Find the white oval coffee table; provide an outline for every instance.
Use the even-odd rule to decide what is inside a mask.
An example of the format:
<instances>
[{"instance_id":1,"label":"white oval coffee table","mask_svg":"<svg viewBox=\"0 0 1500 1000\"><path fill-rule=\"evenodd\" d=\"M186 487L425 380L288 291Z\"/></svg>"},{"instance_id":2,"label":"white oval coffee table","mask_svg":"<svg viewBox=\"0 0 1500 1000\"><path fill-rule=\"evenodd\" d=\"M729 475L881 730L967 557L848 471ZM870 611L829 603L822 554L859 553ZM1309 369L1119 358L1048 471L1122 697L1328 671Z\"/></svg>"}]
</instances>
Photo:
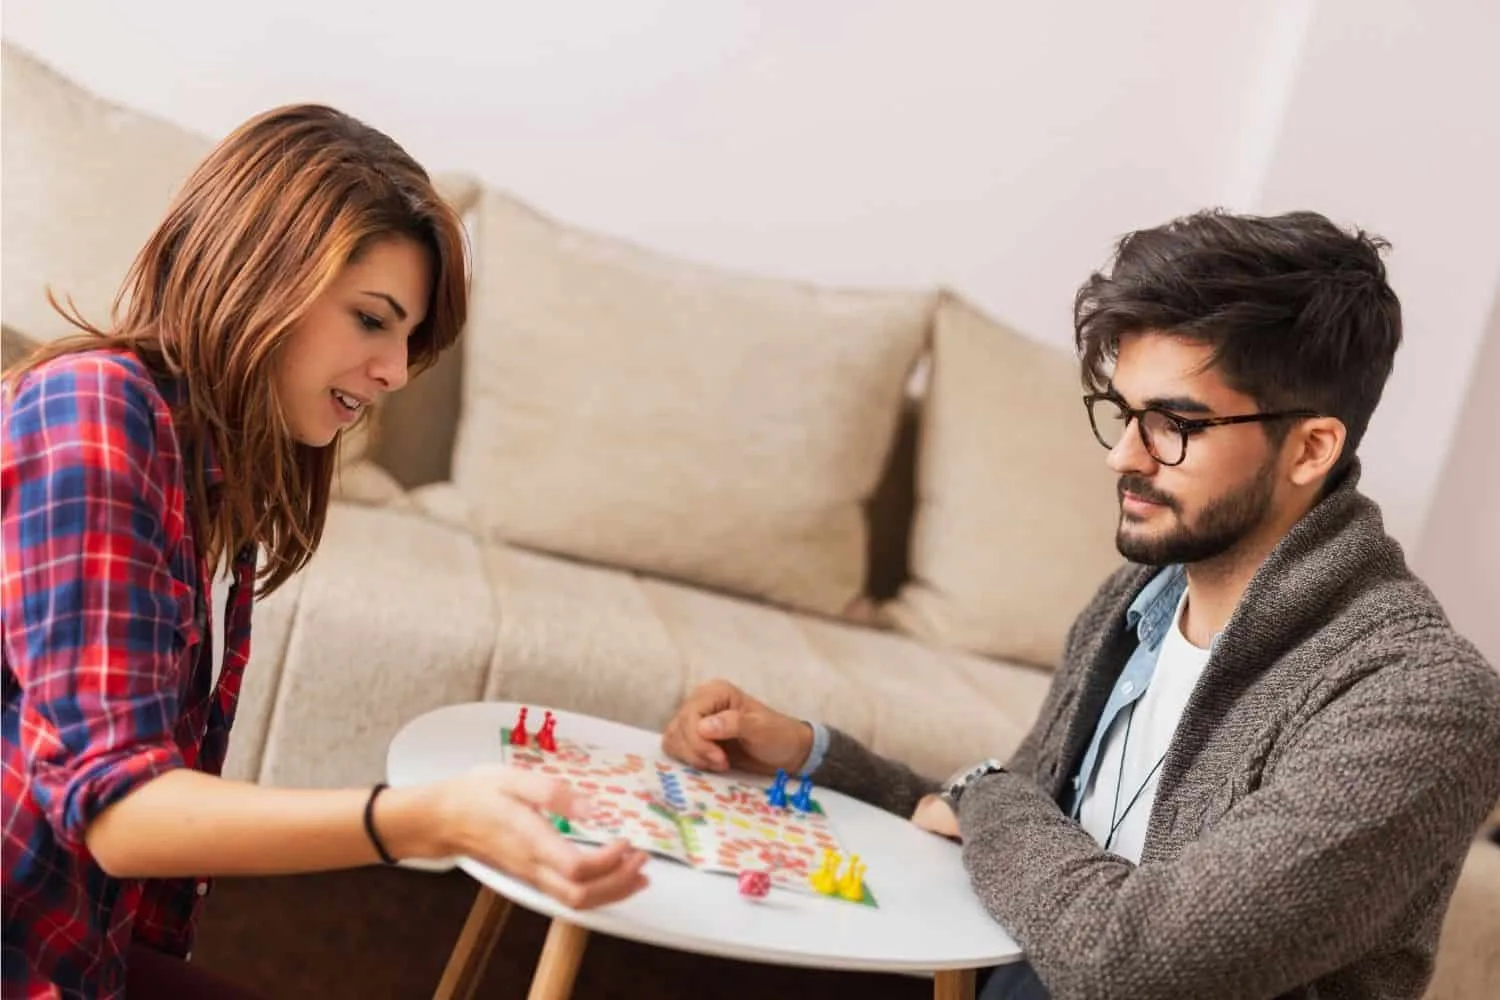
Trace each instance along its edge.
<instances>
[{"instance_id":1,"label":"white oval coffee table","mask_svg":"<svg viewBox=\"0 0 1500 1000\"><path fill-rule=\"evenodd\" d=\"M973 997L975 970L1021 960L1020 948L985 912L970 889L957 845L915 827L907 821L829 789L813 791L844 847L867 863L866 881L880 904L870 908L816 895L777 890L761 902L741 898L734 877L700 872L671 861L652 858L647 862L648 888L622 903L576 912L519 880L463 857L456 864L482 885L436 994L438 998L471 997L513 902L553 918L529 995L534 1000L568 997L590 931L685 951L735 959L823 969L935 974L935 998ZM501 761L500 728L513 724L519 705L508 701L449 705L409 722L391 742L387 760L388 781L395 787L448 778L478 764ZM659 734L541 705L528 705L533 721L553 710L559 737L654 756L661 755Z\"/></svg>"}]
</instances>

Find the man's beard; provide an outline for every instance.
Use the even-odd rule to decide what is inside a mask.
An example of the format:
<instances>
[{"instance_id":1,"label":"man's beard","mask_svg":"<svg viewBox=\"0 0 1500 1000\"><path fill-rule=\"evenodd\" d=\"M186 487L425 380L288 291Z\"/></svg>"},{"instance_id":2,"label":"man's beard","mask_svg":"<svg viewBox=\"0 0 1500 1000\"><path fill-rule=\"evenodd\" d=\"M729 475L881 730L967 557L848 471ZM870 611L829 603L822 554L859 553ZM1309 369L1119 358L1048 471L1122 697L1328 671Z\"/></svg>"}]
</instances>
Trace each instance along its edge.
<instances>
[{"instance_id":1,"label":"man's beard","mask_svg":"<svg viewBox=\"0 0 1500 1000\"><path fill-rule=\"evenodd\" d=\"M1128 535L1123 517L1116 536L1117 549L1126 560L1145 565L1192 564L1215 558L1231 550L1263 522L1272 504L1274 484L1271 462L1267 462L1246 485L1209 503L1191 526L1182 523L1180 506L1174 498L1157 490L1146 478L1125 475L1119 480L1118 493L1129 492L1146 500L1162 503L1178 516L1178 524L1163 535L1152 537Z\"/></svg>"}]
</instances>

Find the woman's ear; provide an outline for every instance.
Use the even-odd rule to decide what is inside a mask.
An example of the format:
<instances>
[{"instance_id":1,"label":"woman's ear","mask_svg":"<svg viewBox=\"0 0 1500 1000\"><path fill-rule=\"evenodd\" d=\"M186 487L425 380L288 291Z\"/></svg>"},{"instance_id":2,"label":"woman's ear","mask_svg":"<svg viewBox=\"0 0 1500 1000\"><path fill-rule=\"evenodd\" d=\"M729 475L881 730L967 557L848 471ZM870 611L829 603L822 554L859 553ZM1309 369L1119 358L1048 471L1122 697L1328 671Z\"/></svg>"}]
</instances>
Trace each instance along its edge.
<instances>
[{"instance_id":1,"label":"woman's ear","mask_svg":"<svg viewBox=\"0 0 1500 1000\"><path fill-rule=\"evenodd\" d=\"M1316 417L1302 420L1290 436L1293 450L1289 475L1293 483L1299 486L1313 485L1328 475L1342 456L1347 434L1345 425L1336 417Z\"/></svg>"}]
</instances>

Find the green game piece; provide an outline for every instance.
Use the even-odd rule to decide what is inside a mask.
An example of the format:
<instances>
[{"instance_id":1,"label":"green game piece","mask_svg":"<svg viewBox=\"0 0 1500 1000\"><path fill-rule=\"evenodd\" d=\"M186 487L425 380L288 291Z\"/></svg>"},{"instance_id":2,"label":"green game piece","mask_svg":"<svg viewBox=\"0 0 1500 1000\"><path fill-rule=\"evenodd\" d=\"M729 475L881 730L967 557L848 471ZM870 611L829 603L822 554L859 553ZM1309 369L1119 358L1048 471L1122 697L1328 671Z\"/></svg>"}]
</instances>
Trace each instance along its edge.
<instances>
[{"instance_id":1,"label":"green game piece","mask_svg":"<svg viewBox=\"0 0 1500 1000\"><path fill-rule=\"evenodd\" d=\"M552 820L553 824L559 832L565 835L572 832L571 825L565 816L557 815Z\"/></svg>"}]
</instances>

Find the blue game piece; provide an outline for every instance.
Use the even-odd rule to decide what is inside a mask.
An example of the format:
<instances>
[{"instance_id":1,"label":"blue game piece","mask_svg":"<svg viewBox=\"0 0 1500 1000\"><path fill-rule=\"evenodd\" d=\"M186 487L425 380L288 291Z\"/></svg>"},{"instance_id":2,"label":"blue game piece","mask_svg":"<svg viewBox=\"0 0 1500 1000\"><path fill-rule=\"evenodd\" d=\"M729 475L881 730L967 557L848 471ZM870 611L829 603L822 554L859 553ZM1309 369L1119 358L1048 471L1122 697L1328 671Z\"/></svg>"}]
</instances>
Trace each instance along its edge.
<instances>
[{"instance_id":1,"label":"blue game piece","mask_svg":"<svg viewBox=\"0 0 1500 1000\"><path fill-rule=\"evenodd\" d=\"M785 787L788 780L788 776L784 769L778 769L773 785L767 791L768 804L774 808L784 808L788 805Z\"/></svg>"},{"instance_id":2,"label":"blue game piece","mask_svg":"<svg viewBox=\"0 0 1500 1000\"><path fill-rule=\"evenodd\" d=\"M809 812L813 809L811 799L812 781L808 776L803 775L798 789L793 798L792 803L795 808L802 812Z\"/></svg>"}]
</instances>

